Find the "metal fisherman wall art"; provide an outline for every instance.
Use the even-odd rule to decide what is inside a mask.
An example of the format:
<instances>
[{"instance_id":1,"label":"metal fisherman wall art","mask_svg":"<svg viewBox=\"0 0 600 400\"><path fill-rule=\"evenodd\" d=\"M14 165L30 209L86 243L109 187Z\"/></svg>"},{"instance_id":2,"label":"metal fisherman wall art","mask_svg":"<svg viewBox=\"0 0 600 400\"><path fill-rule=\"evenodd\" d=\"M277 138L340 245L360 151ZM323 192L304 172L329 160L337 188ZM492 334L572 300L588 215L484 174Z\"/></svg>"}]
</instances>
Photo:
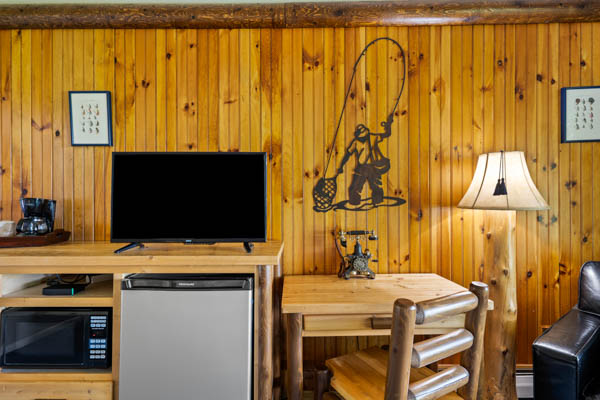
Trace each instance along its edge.
<instances>
[{"instance_id":1,"label":"metal fisherman wall art","mask_svg":"<svg viewBox=\"0 0 600 400\"><path fill-rule=\"evenodd\" d=\"M383 186L383 177L391 169L391 160L385 156L381 149L385 142L392 134L392 125L394 121L394 114L398 106L404 87L406 75L406 63L404 51L398 42L388 37L380 37L367 44L357 59L354 65L349 85L345 95L344 103L339 118L331 147L322 178L318 180L313 190L314 210L318 212L327 212L331 210L366 211L381 207L390 207L399 206L407 202L403 199L386 195ZM344 154L337 168L331 177L326 177L345 109L359 63L370 47L380 41L386 41L390 42L399 49L402 66L401 84L399 93L395 99L393 107L386 120L380 123L380 128L375 133L363 123L357 124L351 142L346 146ZM350 168L353 160L354 167L346 199L335 203L337 192L337 177L344 172L346 167ZM361 196L366 184L368 186L366 198Z\"/></svg>"}]
</instances>

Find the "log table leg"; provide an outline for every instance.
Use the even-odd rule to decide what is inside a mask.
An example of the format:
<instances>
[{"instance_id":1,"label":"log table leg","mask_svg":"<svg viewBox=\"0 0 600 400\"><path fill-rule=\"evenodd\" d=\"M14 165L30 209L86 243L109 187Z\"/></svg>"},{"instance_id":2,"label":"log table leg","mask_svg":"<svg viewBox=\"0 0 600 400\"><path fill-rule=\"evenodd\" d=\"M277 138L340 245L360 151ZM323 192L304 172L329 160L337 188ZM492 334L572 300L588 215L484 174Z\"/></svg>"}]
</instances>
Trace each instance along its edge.
<instances>
[{"instance_id":1,"label":"log table leg","mask_svg":"<svg viewBox=\"0 0 600 400\"><path fill-rule=\"evenodd\" d=\"M282 271L281 265L276 265L274 270L273 291L273 328L274 332L273 353L273 400L280 400L281 387L282 385L281 372L281 304L282 288L283 284Z\"/></svg>"},{"instance_id":2,"label":"log table leg","mask_svg":"<svg viewBox=\"0 0 600 400\"><path fill-rule=\"evenodd\" d=\"M288 400L301 400L303 396L303 375L302 320L302 314L295 313L293 314L287 314L287 350Z\"/></svg>"},{"instance_id":3,"label":"log table leg","mask_svg":"<svg viewBox=\"0 0 600 400\"><path fill-rule=\"evenodd\" d=\"M273 387L273 306L273 267L262 265L258 267L258 283L257 287L258 291L257 297L258 307L258 348L258 398L261 400L271 400Z\"/></svg>"}]
</instances>

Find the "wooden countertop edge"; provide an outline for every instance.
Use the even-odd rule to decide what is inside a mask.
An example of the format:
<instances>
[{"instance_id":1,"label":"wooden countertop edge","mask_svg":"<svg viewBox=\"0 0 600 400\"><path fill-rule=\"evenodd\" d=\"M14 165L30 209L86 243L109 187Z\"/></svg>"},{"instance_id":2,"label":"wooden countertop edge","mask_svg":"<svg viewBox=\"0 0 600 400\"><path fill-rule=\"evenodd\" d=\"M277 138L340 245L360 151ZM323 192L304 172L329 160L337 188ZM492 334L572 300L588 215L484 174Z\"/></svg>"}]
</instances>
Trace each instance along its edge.
<instances>
[{"instance_id":1,"label":"wooden countertop edge","mask_svg":"<svg viewBox=\"0 0 600 400\"><path fill-rule=\"evenodd\" d=\"M451 2L442 2L438 0L406 0L396 1L317 2L297 3L241 4L108 4L100 5L72 4L0 5L0 29L71 28L206 28L214 29L257 28L351 27L368 26L449 25L542 23L561 22L565 23L600 21L600 0L494 0L483 2L476 0L458 0Z\"/></svg>"},{"instance_id":2,"label":"wooden countertop edge","mask_svg":"<svg viewBox=\"0 0 600 400\"><path fill-rule=\"evenodd\" d=\"M137 267L150 270L170 267L195 268L227 266L236 267L263 265L280 265L284 246L282 242L276 241L270 241L265 243L257 243L255 249L256 253L246 254L241 246L233 253L228 253L224 251L219 254L213 252L219 248L205 247L206 251L194 251L200 248L190 248L192 251L177 245L166 245L153 249L151 244L143 250L135 249L127 253L115 254L112 252L122 245L118 243L102 242L68 242L58 245L42 247L11 249L0 250L0 273L16 273L7 271L19 267L30 267L35 269L60 266L58 268L86 267L117 270L125 268ZM99 253L84 253L97 245ZM259 249L263 246L268 246L272 249Z\"/></svg>"},{"instance_id":3,"label":"wooden countertop edge","mask_svg":"<svg viewBox=\"0 0 600 400\"><path fill-rule=\"evenodd\" d=\"M296 304L292 305L286 305L282 303L282 314L294 314L298 313L304 315L355 315L359 314L363 315L367 314L372 315L380 314L385 315L392 315L392 303L388 307L380 304L376 305L371 304L357 305L353 303L352 304L338 303L300 305ZM488 311L494 310L494 301L490 299L488 302ZM316 309L327 309L326 313L313 311ZM352 312L347 312L348 309L352 309Z\"/></svg>"}]
</instances>

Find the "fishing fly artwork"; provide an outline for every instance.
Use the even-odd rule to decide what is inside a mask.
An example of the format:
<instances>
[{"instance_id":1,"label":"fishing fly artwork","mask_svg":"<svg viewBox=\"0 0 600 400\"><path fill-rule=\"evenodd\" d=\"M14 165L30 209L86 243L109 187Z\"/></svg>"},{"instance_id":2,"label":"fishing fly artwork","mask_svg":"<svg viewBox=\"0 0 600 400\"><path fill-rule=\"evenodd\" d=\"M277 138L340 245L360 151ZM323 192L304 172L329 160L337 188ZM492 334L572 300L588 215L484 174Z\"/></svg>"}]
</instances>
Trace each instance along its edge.
<instances>
[{"instance_id":1,"label":"fishing fly artwork","mask_svg":"<svg viewBox=\"0 0 600 400\"><path fill-rule=\"evenodd\" d=\"M383 177L391 169L391 160L385 156L382 150L386 140L392 135L392 125L394 121L394 114L398 106L404 87L406 75L406 64L404 51L398 42L388 37L380 37L367 44L358 57L354 65L349 85L346 92L342 109L338 121L322 178L318 180L313 190L314 210L318 212L327 212L332 210L365 211L380 207L390 207L399 206L407 202L403 199L386 195L383 183ZM359 63L370 47L380 41L388 41L399 49L402 64L400 89L392 108L385 121L381 122L377 131L373 131L363 123L358 124L354 130L353 137L347 146L340 162L332 176L327 177L328 171L344 113ZM346 199L335 202L338 190L337 183L338 176L343 173L351 160L355 161ZM367 185L366 197L361 194L364 190Z\"/></svg>"}]
</instances>

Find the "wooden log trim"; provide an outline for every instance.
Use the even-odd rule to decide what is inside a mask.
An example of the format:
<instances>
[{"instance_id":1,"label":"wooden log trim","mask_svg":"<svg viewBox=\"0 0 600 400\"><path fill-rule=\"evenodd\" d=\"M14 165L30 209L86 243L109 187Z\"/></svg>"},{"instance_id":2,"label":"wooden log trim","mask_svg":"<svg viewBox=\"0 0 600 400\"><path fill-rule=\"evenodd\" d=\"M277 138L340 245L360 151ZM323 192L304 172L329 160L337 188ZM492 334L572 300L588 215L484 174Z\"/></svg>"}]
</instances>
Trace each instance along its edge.
<instances>
[{"instance_id":1,"label":"wooden log trim","mask_svg":"<svg viewBox=\"0 0 600 400\"><path fill-rule=\"evenodd\" d=\"M496 0L484 2L477 0L456 0L452 2L442 2L438 0L405 0L401 1L370 1L348 2L255 4L135 4L111 4L99 5L77 4L29 5L0 5L0 29L71 28L265 28L341 27L378 26L492 24L571 22L585 22L600 21L600 0Z\"/></svg>"}]
</instances>

